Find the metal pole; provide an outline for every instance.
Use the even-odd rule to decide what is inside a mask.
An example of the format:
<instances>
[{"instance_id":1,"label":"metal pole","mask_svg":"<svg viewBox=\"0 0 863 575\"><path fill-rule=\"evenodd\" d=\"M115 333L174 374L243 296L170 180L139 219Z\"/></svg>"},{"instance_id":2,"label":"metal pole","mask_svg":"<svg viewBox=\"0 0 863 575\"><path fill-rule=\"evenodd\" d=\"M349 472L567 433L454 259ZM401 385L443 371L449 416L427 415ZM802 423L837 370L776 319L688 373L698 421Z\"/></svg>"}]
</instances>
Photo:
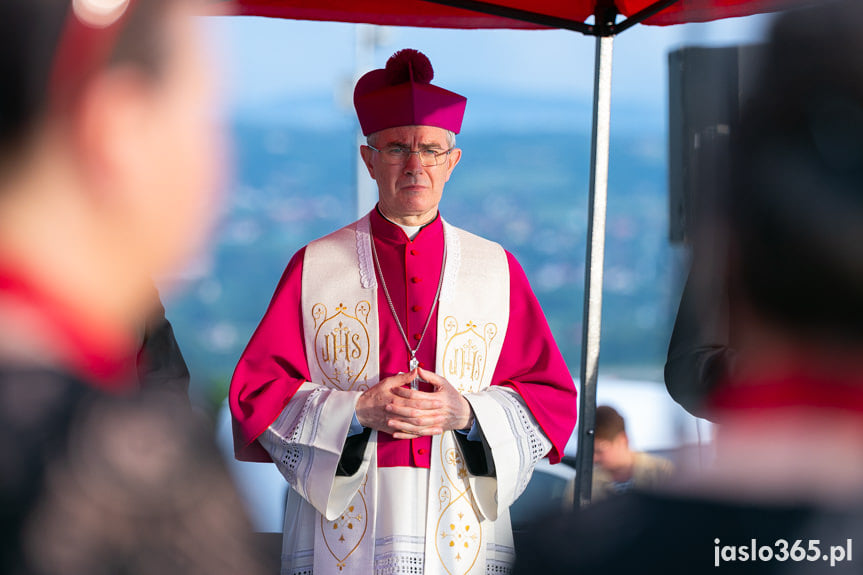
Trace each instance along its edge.
<instances>
[{"instance_id":1,"label":"metal pole","mask_svg":"<svg viewBox=\"0 0 863 575\"><path fill-rule=\"evenodd\" d=\"M367 142L359 129L356 131L355 168L356 200L356 217L360 218L373 208L377 200L377 189L369 176L365 165L359 152L359 147ZM378 30L373 25L355 25L355 76L351 85L352 89L357 80L364 74L373 68L375 49L378 44Z\"/></svg>"},{"instance_id":2,"label":"metal pole","mask_svg":"<svg viewBox=\"0 0 863 575\"><path fill-rule=\"evenodd\" d=\"M602 292L607 196L613 37L597 37L594 93L593 126L591 152L591 176L589 192L587 243L585 265L585 286L581 366L580 377L578 440L576 487L579 505L584 506L590 502L593 465L596 390L600 344Z\"/></svg>"}]
</instances>

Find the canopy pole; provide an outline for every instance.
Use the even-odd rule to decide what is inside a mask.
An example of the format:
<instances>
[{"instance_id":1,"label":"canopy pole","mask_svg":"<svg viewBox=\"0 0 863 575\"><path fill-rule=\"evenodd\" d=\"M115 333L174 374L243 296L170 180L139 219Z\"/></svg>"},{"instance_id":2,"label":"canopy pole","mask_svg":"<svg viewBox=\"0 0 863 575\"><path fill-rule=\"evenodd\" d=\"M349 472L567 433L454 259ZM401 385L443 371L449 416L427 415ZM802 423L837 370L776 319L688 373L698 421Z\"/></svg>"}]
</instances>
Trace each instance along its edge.
<instances>
[{"instance_id":1,"label":"canopy pole","mask_svg":"<svg viewBox=\"0 0 863 575\"><path fill-rule=\"evenodd\" d=\"M588 223L585 265L585 284L579 402L576 490L579 505L583 507L590 502L593 467L596 397L596 389L600 348L601 314L609 154L613 36L598 36L596 42L594 96L590 183L588 203Z\"/></svg>"}]
</instances>

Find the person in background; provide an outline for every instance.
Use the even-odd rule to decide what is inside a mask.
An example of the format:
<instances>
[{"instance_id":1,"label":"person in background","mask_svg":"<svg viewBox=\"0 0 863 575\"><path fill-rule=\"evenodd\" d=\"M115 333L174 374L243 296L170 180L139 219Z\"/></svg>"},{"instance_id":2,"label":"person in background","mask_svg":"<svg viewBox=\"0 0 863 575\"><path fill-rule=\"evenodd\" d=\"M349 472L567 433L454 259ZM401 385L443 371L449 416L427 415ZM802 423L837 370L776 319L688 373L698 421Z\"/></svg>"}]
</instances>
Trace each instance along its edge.
<instances>
[{"instance_id":1,"label":"person in background","mask_svg":"<svg viewBox=\"0 0 863 575\"><path fill-rule=\"evenodd\" d=\"M859 544L863 538L863 196L863 3L842 0L786 13L774 21L754 96L745 108L730 152L732 176L722 202L723 235L728 255L721 268L734 344L734 365L710 390L703 407L717 423L714 464L695 475L678 479L663 492L631 492L549 521L527 534L518 555L517 573L689 573L717 572L818 574L860 572Z\"/></svg>"},{"instance_id":2,"label":"person in background","mask_svg":"<svg viewBox=\"0 0 863 575\"><path fill-rule=\"evenodd\" d=\"M142 389L135 369L136 335L155 309L151 279L178 267L203 240L218 180L220 138L212 125L211 67L207 64L192 2L172 0L2 0L0 8L0 392L0 572L11 574L210 574L263 573L246 515L208 430L173 393Z\"/></svg>"},{"instance_id":3,"label":"person in background","mask_svg":"<svg viewBox=\"0 0 863 575\"><path fill-rule=\"evenodd\" d=\"M357 82L353 100L367 143L358 150L379 190L379 203L366 217L301 249L290 261L266 313L238 363L231 383L230 404L235 426L235 448L238 459L275 462L290 485L285 518L282 574L376 573L507 573L514 558L508 508L526 487L536 463L546 455L556 464L576 422L576 393L573 380L554 341L542 311L517 260L500 246L445 223L438 210L443 192L463 153L455 146L467 99L431 83L434 73L428 57L414 50L402 50Z\"/></svg>"},{"instance_id":4,"label":"person in background","mask_svg":"<svg viewBox=\"0 0 863 575\"><path fill-rule=\"evenodd\" d=\"M672 463L665 459L641 452L637 452L630 449L624 418L613 407L602 405L597 407L595 419L594 467L591 501L597 501L615 494L623 493L632 489L648 489L656 487L668 481L674 470Z\"/></svg>"}]
</instances>

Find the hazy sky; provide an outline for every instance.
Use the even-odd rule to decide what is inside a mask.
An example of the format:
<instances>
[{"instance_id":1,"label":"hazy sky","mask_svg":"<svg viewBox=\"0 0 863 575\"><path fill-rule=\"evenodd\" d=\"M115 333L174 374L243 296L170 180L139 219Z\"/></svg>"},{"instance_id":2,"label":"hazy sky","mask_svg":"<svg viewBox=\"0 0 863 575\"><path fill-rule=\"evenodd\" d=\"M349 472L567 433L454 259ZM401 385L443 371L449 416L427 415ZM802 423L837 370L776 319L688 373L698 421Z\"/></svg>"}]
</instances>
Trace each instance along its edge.
<instances>
[{"instance_id":1,"label":"hazy sky","mask_svg":"<svg viewBox=\"0 0 863 575\"><path fill-rule=\"evenodd\" d=\"M367 65L380 68L394 51L408 47L419 49L429 56L435 68L437 80L453 91L468 93L476 90L573 96L590 99L592 91L595 39L570 31L448 30L414 28L392 28L247 17L208 18L207 26L214 34L222 50L228 78L228 101L244 107L286 96L327 93L348 93L356 73L357 36L379 35L379 43ZM618 103L633 100L659 106L665 100L667 56L669 50L685 45L726 45L758 41L769 23L770 16L756 16L709 23L669 27L638 26L623 33L614 42L613 96Z\"/></svg>"}]
</instances>

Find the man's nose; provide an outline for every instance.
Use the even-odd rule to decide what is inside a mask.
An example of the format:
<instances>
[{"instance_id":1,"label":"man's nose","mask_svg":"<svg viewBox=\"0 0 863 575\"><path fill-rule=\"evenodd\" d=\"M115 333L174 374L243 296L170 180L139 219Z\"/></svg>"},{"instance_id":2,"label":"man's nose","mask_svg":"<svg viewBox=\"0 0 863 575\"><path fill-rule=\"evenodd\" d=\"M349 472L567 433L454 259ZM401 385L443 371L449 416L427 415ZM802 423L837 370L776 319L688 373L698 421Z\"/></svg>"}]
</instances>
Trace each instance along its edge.
<instances>
[{"instance_id":1,"label":"man's nose","mask_svg":"<svg viewBox=\"0 0 863 575\"><path fill-rule=\"evenodd\" d=\"M422 171L423 167L420 158L420 154L416 152L413 152L409 154L407 159L405 163L404 169L406 173L417 173Z\"/></svg>"}]
</instances>

